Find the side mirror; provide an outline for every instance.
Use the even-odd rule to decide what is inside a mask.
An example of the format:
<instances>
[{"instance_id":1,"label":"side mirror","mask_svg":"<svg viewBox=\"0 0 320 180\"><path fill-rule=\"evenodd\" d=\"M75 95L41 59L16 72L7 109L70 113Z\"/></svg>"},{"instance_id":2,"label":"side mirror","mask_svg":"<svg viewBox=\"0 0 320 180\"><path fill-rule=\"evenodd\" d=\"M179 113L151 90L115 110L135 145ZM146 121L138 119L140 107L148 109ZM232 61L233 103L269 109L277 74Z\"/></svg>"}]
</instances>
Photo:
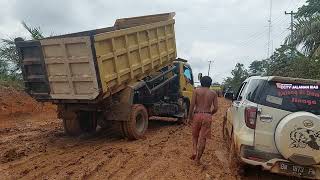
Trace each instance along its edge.
<instances>
[{"instance_id":1,"label":"side mirror","mask_svg":"<svg viewBox=\"0 0 320 180\"><path fill-rule=\"evenodd\" d=\"M199 73L198 76L198 80L200 81L203 76L202 73Z\"/></svg>"}]
</instances>

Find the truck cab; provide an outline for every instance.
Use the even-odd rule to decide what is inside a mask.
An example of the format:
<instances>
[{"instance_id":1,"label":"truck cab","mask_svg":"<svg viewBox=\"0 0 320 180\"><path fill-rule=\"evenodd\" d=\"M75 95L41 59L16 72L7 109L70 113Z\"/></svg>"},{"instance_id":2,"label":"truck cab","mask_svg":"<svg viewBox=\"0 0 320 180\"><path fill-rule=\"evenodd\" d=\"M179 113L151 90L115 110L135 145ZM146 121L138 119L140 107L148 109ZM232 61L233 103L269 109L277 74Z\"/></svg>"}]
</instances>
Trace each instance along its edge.
<instances>
[{"instance_id":1,"label":"truck cab","mask_svg":"<svg viewBox=\"0 0 320 180\"><path fill-rule=\"evenodd\" d=\"M189 102L191 102L193 92L194 88L194 79L191 66L187 62L187 60L179 58L174 62L175 67L176 65L179 70L180 74L179 79L180 89L180 93L181 91L183 97Z\"/></svg>"}]
</instances>

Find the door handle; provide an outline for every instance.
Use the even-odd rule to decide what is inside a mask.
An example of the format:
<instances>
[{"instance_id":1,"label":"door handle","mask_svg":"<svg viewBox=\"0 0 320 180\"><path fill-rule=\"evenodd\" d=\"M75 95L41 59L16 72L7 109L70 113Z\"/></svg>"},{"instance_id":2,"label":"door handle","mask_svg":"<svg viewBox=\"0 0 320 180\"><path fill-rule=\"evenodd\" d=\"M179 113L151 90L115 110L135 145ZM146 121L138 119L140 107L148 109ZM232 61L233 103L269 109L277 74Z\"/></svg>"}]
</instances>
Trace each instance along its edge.
<instances>
[{"instance_id":1,"label":"door handle","mask_svg":"<svg viewBox=\"0 0 320 180\"><path fill-rule=\"evenodd\" d=\"M274 118L270 115L260 115L260 120L263 122L271 122L273 119Z\"/></svg>"},{"instance_id":2,"label":"door handle","mask_svg":"<svg viewBox=\"0 0 320 180\"><path fill-rule=\"evenodd\" d=\"M272 119L272 116L270 115L260 115L260 118L267 119Z\"/></svg>"}]
</instances>

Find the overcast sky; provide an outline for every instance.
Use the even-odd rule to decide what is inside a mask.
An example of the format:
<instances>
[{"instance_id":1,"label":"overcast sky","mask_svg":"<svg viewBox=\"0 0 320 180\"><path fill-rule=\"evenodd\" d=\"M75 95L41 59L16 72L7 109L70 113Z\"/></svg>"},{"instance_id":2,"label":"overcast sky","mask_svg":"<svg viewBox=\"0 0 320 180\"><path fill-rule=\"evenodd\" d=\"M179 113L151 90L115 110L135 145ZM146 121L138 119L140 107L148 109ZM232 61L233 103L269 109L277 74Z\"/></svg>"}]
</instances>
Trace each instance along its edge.
<instances>
[{"instance_id":1,"label":"overcast sky","mask_svg":"<svg viewBox=\"0 0 320 180\"><path fill-rule=\"evenodd\" d=\"M195 77L200 72L207 74L208 68L208 60L214 61L210 74L214 80L220 82L228 75L238 61L248 66L252 60L260 60L267 57L268 31L268 24L270 0L126 0L128 1L120 0L0 0L0 38L19 36L27 37L27 33L20 24L22 20L33 26L40 26L45 35L57 34L61 34L112 26L116 18L118 18L168 12L176 12L176 36L178 56L182 58L188 59L193 68ZM272 13L272 49L278 48L289 33L290 17L283 12L295 10L306 2L303 0L273 0Z\"/></svg>"}]
</instances>

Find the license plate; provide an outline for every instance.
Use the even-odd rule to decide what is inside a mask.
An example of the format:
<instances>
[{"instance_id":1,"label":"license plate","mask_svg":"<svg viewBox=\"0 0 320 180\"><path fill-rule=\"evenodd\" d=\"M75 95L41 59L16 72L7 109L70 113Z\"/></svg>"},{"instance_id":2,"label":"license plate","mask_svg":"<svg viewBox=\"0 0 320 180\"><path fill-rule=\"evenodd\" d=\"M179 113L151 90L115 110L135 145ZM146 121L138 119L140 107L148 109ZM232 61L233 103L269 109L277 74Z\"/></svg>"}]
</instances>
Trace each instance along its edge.
<instances>
[{"instance_id":1,"label":"license plate","mask_svg":"<svg viewBox=\"0 0 320 180\"><path fill-rule=\"evenodd\" d=\"M291 163L283 162L279 162L279 168L282 173L291 174L296 176L307 177L314 177L316 173L315 169L311 167L302 166L293 164Z\"/></svg>"}]
</instances>

